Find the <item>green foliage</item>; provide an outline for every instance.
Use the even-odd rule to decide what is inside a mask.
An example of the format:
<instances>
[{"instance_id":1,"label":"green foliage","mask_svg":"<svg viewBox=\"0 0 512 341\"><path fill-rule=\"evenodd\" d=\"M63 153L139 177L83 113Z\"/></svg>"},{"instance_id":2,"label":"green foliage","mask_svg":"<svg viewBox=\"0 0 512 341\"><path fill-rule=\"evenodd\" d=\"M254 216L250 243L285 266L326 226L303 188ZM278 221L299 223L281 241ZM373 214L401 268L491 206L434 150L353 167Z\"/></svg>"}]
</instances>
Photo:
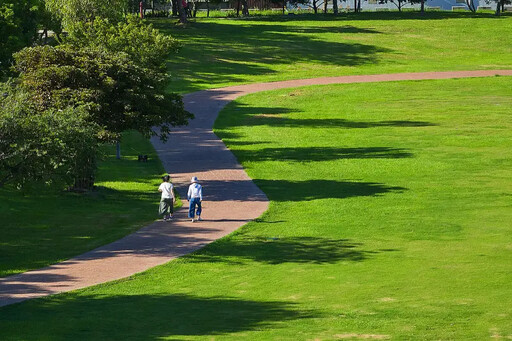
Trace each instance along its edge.
<instances>
[{"instance_id":1,"label":"green foliage","mask_svg":"<svg viewBox=\"0 0 512 341\"><path fill-rule=\"evenodd\" d=\"M52 109L39 111L30 105L29 95L25 92L8 84L3 86L3 95L0 99L0 187L9 182L22 189L26 184L38 181L47 183L58 182L63 182L71 185L77 178L81 179L90 178L95 168L95 159L97 148L97 141L94 136L96 128L87 121L87 112L81 108L66 107L61 110Z\"/></svg>"},{"instance_id":2,"label":"green foliage","mask_svg":"<svg viewBox=\"0 0 512 341\"><path fill-rule=\"evenodd\" d=\"M68 106L84 106L89 112L89 120L104 128L98 135L103 140L118 140L121 132L131 129L137 130L147 137L157 135L165 141L171 126L187 124L192 115L185 111L181 96L166 93L167 77L164 73L137 65L133 61L126 53L112 53L105 50L89 48L76 49L70 46L63 45L58 47L49 46L26 48L15 55L16 62L15 70L20 72L20 87L30 93L30 99L39 110L45 110L49 108L62 109ZM158 131L152 130L157 125Z\"/></svg>"},{"instance_id":3,"label":"green foliage","mask_svg":"<svg viewBox=\"0 0 512 341\"><path fill-rule=\"evenodd\" d=\"M7 71L12 60L11 57L13 52L17 51L30 44L36 36L38 15L41 8L40 0L0 0L0 73Z\"/></svg>"},{"instance_id":4,"label":"green foliage","mask_svg":"<svg viewBox=\"0 0 512 341\"><path fill-rule=\"evenodd\" d=\"M100 48L115 53L123 52L127 54L135 64L150 68L157 68L164 67L164 63L166 58L170 52L177 52L180 46L179 42L168 35L164 35L141 19L134 15L130 15L117 24L112 24L109 20L102 18L97 18L90 22L82 22L77 24L73 33L66 41L76 47L83 47Z\"/></svg>"},{"instance_id":5,"label":"green foliage","mask_svg":"<svg viewBox=\"0 0 512 341\"><path fill-rule=\"evenodd\" d=\"M71 33L74 29L75 25L82 22L89 22L98 17L108 18L110 20L115 22L121 20L128 7L128 0L46 0L46 5L49 11L53 13L61 19L65 29Z\"/></svg>"}]
</instances>

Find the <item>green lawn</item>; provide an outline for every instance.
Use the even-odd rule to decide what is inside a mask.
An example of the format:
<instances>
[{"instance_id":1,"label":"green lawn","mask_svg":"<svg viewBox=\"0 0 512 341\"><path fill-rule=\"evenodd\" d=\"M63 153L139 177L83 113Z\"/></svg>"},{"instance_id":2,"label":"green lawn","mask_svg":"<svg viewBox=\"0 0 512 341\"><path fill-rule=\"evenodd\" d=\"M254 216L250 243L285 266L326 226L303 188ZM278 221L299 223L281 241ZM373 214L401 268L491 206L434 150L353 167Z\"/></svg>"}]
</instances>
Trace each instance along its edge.
<instances>
[{"instance_id":1,"label":"green lawn","mask_svg":"<svg viewBox=\"0 0 512 341\"><path fill-rule=\"evenodd\" d=\"M11 188L0 189L0 232L2 237L0 241L0 277L46 266L64 260L115 240L147 224L157 218L159 196L157 190L163 168L151 144L138 133L126 133L123 139L122 148L123 160L115 160L115 150L113 146L106 147L104 160L100 162L96 184L98 189L89 193L83 194L50 191L45 188L35 188L29 193L25 195ZM137 163L137 157L140 153L149 155L149 163Z\"/></svg>"},{"instance_id":2,"label":"green lawn","mask_svg":"<svg viewBox=\"0 0 512 341\"><path fill-rule=\"evenodd\" d=\"M512 337L512 228L512 159L512 76L494 78L319 86L262 93L245 96L227 106L216 123L216 133L222 137L271 200L270 208L262 217L230 235L193 254L123 280L65 294L0 308L0 340L76 340L80 339L145 340L321 340L389 338L399 340L480 340Z\"/></svg>"},{"instance_id":3,"label":"green lawn","mask_svg":"<svg viewBox=\"0 0 512 341\"><path fill-rule=\"evenodd\" d=\"M328 76L429 71L438 71L512 68L512 16L496 17L490 14L477 14L441 12L428 12L423 16L416 12L399 12L378 13L344 14L337 17L320 15L277 16L242 19L213 19L199 18L185 28L174 26L175 20L163 19L153 19L154 24L180 40L184 44L181 52L170 59L169 65L173 78L171 90L184 93L206 88L213 88L235 84Z\"/></svg>"}]
</instances>

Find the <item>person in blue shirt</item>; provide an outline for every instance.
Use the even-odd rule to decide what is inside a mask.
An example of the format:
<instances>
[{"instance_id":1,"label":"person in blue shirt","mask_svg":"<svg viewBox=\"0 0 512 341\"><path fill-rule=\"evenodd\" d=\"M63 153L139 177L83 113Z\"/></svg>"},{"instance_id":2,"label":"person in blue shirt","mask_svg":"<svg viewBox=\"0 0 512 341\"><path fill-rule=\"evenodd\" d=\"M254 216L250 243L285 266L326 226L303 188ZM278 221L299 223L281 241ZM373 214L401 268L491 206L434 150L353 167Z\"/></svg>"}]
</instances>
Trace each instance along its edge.
<instances>
[{"instance_id":1,"label":"person in blue shirt","mask_svg":"<svg viewBox=\"0 0 512 341\"><path fill-rule=\"evenodd\" d=\"M188 215L192 222L196 221L195 220L195 215L197 215L197 220L201 222L201 214L202 210L201 206L202 198L202 186L198 183L198 179L194 176L191 180L191 183L189 187L187 196L189 203L189 211Z\"/></svg>"}]
</instances>

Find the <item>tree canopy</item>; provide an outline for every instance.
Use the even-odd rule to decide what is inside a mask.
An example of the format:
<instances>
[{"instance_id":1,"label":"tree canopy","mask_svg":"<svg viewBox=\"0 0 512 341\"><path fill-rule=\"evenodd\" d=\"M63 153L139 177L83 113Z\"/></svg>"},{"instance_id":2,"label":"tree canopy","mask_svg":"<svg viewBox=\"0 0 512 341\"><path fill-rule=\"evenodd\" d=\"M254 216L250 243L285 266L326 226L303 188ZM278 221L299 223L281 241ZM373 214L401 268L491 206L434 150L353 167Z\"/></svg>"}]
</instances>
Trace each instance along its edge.
<instances>
[{"instance_id":1,"label":"tree canopy","mask_svg":"<svg viewBox=\"0 0 512 341\"><path fill-rule=\"evenodd\" d=\"M100 17L105 18L113 22L120 21L128 10L129 0L46 0L46 6L51 12L56 14L62 21L64 28L69 31L73 31L74 25L81 23L93 21L95 18Z\"/></svg>"},{"instance_id":2,"label":"tree canopy","mask_svg":"<svg viewBox=\"0 0 512 341\"><path fill-rule=\"evenodd\" d=\"M22 1L16 0L0 0L0 73L7 71L11 62L13 53L30 44L35 37L37 32L38 16L42 8L40 0L26 0Z\"/></svg>"},{"instance_id":3,"label":"tree canopy","mask_svg":"<svg viewBox=\"0 0 512 341\"><path fill-rule=\"evenodd\" d=\"M84 106L89 112L89 119L104 129L97 135L103 140L119 140L120 133L129 129L137 130L146 136L158 135L162 140L166 140L171 126L187 124L192 115L185 111L181 96L167 92L166 87L168 79L165 73L161 73L134 63L126 53L114 53L99 49L88 48L75 49L70 46L63 45L56 47L47 46L27 48L15 54L16 63L15 68L20 74L20 88L29 93L29 100L40 110L46 110L51 108L62 109L68 106ZM152 129L158 127L157 133Z\"/></svg>"}]
</instances>

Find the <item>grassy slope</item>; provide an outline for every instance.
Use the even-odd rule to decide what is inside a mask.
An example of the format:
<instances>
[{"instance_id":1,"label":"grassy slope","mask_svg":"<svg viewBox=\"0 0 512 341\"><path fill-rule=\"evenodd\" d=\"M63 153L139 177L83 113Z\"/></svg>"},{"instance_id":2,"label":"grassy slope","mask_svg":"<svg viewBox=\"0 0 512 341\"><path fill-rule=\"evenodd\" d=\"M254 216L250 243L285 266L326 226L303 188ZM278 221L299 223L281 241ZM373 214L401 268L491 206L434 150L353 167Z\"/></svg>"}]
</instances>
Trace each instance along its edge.
<instances>
[{"instance_id":1,"label":"grassy slope","mask_svg":"<svg viewBox=\"0 0 512 341\"><path fill-rule=\"evenodd\" d=\"M184 46L180 54L173 56L169 66L174 79L171 85L172 90L184 93L206 88L212 88L234 84L341 75L433 71L489 69L512 68L512 16L497 18L489 14L472 15L465 13L428 12L423 18L416 12L395 13L381 13L344 14L337 17L308 15L292 17L269 17L246 19L198 19L185 28L176 28L170 20L153 20L154 24L182 41Z\"/></svg>"},{"instance_id":2,"label":"grassy slope","mask_svg":"<svg viewBox=\"0 0 512 341\"><path fill-rule=\"evenodd\" d=\"M157 203L159 199L157 189L163 169L150 142L135 133L127 133L122 144L123 160L116 160L114 147L106 148L105 160L100 163L96 185L99 186L99 190L84 195L72 193L50 193L46 190L39 194L35 192L25 196L12 189L1 189L0 194L0 219L2 223L0 229L2 237L0 243L0 277L44 266L61 261L117 239L141 227L157 218ZM144 164L136 162L138 154L148 154L150 161Z\"/></svg>"},{"instance_id":3,"label":"grassy slope","mask_svg":"<svg viewBox=\"0 0 512 341\"><path fill-rule=\"evenodd\" d=\"M123 280L71 293L1 308L0 313L0 338L33 340L128 339L332 340L345 338L389 336L394 339L438 339L480 340L492 337L511 337L511 232L512 125L510 117L512 77L327 86L277 91L246 96L227 106L216 123L217 131L272 201L270 210L254 223L194 254Z\"/></svg>"}]
</instances>

